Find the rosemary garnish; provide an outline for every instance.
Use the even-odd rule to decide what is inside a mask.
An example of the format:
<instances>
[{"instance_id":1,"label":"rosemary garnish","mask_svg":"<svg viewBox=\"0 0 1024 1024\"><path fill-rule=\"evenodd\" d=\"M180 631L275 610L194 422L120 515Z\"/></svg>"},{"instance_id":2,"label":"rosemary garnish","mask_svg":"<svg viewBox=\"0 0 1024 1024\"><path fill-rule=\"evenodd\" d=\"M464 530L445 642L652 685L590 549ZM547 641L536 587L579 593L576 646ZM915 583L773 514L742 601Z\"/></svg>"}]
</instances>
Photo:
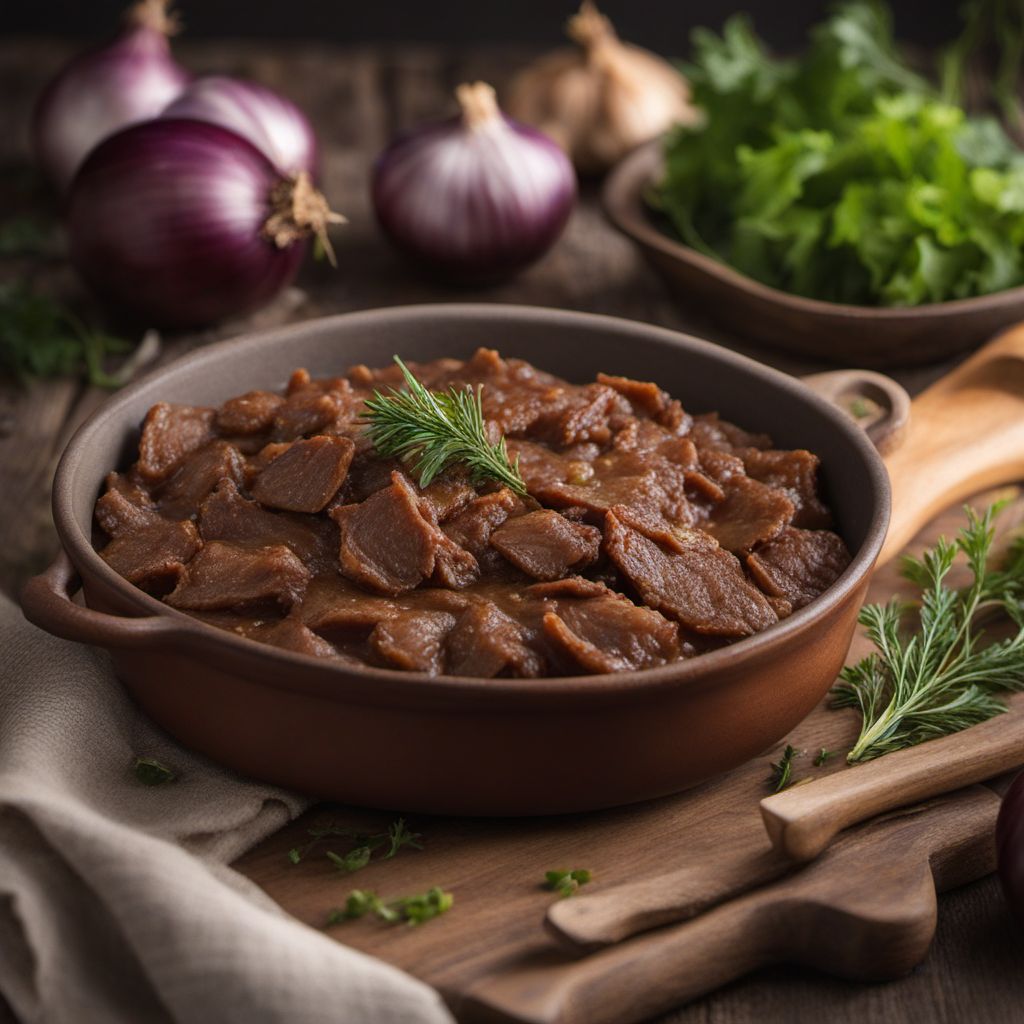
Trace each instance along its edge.
<instances>
[{"instance_id":1,"label":"rosemary garnish","mask_svg":"<svg viewBox=\"0 0 1024 1024\"><path fill-rule=\"evenodd\" d=\"M835 752L822 747L812 762L815 767L823 767L829 759L833 756Z\"/></svg>"},{"instance_id":2,"label":"rosemary garnish","mask_svg":"<svg viewBox=\"0 0 1024 1024\"><path fill-rule=\"evenodd\" d=\"M858 707L862 716L861 733L846 760L856 763L967 728L1007 710L997 692L1024 689L1024 538L1018 538L1011 546L1005 565L999 570L988 564L994 537L993 521L1002 505L992 506L981 516L969 508L965 509L968 522L953 542L942 538L919 558L905 558L902 574L922 591L919 602L910 604L897 600L864 606L859 617L877 651L842 672L833 693L833 707ZM1014 636L982 645L981 616L994 612L1004 612L1016 627ZM965 557L973 582L959 590L946 585L945 580L959 554ZM904 629L915 618L914 629Z\"/></svg>"},{"instance_id":3,"label":"rosemary garnish","mask_svg":"<svg viewBox=\"0 0 1024 1024\"><path fill-rule=\"evenodd\" d=\"M308 829L307 833L312 839L302 847L295 847L289 850L287 856L291 864L298 864L318 845L327 838L337 837L351 839L354 845L343 855L329 850L325 855L339 870L349 873L360 869L368 864L374 852L387 846L386 850L380 859L391 859L404 847L422 850L422 834L411 831L402 817L392 822L384 832L370 833L366 829L330 823Z\"/></svg>"},{"instance_id":4,"label":"rosemary garnish","mask_svg":"<svg viewBox=\"0 0 1024 1024\"><path fill-rule=\"evenodd\" d=\"M372 443L382 456L399 458L409 463L418 475L420 487L425 487L442 471L456 464L465 464L475 485L489 479L498 481L524 497L528 492L519 470L518 459L513 464L509 458L504 437L492 445L488 439L482 409L482 386L457 388L453 385L447 392L431 392L420 383L398 356L393 358L403 373L407 390L388 389L387 395L375 390L373 397L367 400L364 417Z\"/></svg>"},{"instance_id":5,"label":"rosemary garnish","mask_svg":"<svg viewBox=\"0 0 1024 1024\"><path fill-rule=\"evenodd\" d=\"M772 786L774 792L778 793L792 784L792 767L794 758L798 755L798 751L791 745L787 744L779 761L771 763L771 772L768 783Z\"/></svg>"}]
</instances>

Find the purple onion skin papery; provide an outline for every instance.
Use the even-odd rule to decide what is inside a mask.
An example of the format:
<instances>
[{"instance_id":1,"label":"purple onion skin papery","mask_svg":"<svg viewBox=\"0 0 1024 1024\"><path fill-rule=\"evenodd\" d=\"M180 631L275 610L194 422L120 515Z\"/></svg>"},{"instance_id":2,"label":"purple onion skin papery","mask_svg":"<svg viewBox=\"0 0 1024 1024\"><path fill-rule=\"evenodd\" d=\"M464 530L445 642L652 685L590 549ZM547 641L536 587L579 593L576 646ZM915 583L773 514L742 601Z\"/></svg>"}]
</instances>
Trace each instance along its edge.
<instances>
[{"instance_id":1,"label":"purple onion skin papery","mask_svg":"<svg viewBox=\"0 0 1024 1024\"><path fill-rule=\"evenodd\" d=\"M196 119L219 125L233 131L247 139L263 152L282 173L290 175L304 170L317 178L318 150L316 136L307 118L295 104L271 90L253 82L216 75L198 78L162 113L161 117Z\"/></svg>"},{"instance_id":2,"label":"purple onion skin papery","mask_svg":"<svg viewBox=\"0 0 1024 1024\"><path fill-rule=\"evenodd\" d=\"M260 232L270 212L269 193L282 178L267 158L247 140L214 124L185 120L157 120L125 130L106 140L90 155L74 180L67 208L71 261L90 287L111 306L158 326L195 327L258 308L294 279L308 246L304 240L280 249Z\"/></svg>"},{"instance_id":3,"label":"purple onion skin papery","mask_svg":"<svg viewBox=\"0 0 1024 1024\"><path fill-rule=\"evenodd\" d=\"M184 91L190 76L172 59L166 33L148 24L140 23L128 27L115 39L73 58L46 87L37 102L32 121L32 144L37 161L56 189L63 194L88 153L102 140L125 127L155 117Z\"/></svg>"},{"instance_id":4,"label":"purple onion skin papery","mask_svg":"<svg viewBox=\"0 0 1024 1024\"><path fill-rule=\"evenodd\" d=\"M560 236L571 213L576 195L576 177L566 155L550 138L497 112L483 123L468 126L465 115L411 130L395 140L377 160L372 179L372 200L380 226L398 249L431 275L455 283L482 284L505 280L542 256Z\"/></svg>"}]
</instances>

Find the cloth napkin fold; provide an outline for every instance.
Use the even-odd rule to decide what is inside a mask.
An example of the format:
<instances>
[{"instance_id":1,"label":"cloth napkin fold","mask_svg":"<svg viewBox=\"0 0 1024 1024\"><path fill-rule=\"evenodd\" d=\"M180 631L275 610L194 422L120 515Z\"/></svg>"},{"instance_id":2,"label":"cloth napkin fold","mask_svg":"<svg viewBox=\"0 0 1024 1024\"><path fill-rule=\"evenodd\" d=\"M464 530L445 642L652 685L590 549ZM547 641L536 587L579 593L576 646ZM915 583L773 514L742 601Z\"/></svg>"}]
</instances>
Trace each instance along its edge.
<instances>
[{"instance_id":1,"label":"cloth napkin fold","mask_svg":"<svg viewBox=\"0 0 1024 1024\"><path fill-rule=\"evenodd\" d=\"M344 1022L348 1024L450 1024L452 1019L434 990L385 963L338 944L284 914L262 891L226 864L303 810L306 802L294 794L237 777L180 748L147 721L115 681L106 653L54 638L25 622L15 604L0 594L0 996L0 1022L6 1019L3 1001L23 1024L198 1024ZM138 756L155 758L177 771L174 783L145 787L129 770Z\"/></svg>"}]
</instances>

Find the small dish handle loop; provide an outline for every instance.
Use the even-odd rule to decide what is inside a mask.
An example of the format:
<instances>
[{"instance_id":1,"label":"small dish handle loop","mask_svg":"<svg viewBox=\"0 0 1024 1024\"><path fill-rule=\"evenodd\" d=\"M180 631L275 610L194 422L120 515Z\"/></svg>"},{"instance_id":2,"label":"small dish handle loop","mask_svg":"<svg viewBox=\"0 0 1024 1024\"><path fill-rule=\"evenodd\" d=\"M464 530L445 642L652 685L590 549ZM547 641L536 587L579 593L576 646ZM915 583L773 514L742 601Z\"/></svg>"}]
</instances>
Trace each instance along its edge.
<instances>
[{"instance_id":1,"label":"small dish handle loop","mask_svg":"<svg viewBox=\"0 0 1024 1024\"><path fill-rule=\"evenodd\" d=\"M884 455L894 451L901 443L910 418L911 400L905 389L889 376L869 370L854 369L817 373L800 378L805 384L849 416L865 431L880 453Z\"/></svg>"},{"instance_id":2,"label":"small dish handle loop","mask_svg":"<svg viewBox=\"0 0 1024 1024\"><path fill-rule=\"evenodd\" d=\"M76 570L66 552L62 550L47 570L26 582L21 594L21 607L27 620L45 630L64 639L106 647L128 649L147 648L166 643L181 632L176 624L160 616L132 618L108 614L75 603L71 598L79 583Z\"/></svg>"}]
</instances>

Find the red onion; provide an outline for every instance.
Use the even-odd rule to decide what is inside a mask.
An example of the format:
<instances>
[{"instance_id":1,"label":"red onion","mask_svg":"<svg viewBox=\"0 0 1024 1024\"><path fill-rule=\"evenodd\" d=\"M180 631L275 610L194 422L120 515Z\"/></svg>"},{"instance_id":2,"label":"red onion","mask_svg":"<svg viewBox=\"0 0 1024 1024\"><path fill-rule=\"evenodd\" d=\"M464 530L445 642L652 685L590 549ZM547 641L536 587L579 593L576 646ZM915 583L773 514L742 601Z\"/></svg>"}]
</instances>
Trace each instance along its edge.
<instances>
[{"instance_id":1,"label":"red onion","mask_svg":"<svg viewBox=\"0 0 1024 1024\"><path fill-rule=\"evenodd\" d=\"M90 154L74 180L69 197L68 226L71 258L82 277L102 298L157 325L196 326L260 306L292 280L305 254L307 237L314 232L326 244L326 224L342 219L331 213L305 171L293 178L282 177L265 155L246 139L217 125L185 119L159 119L128 128L104 141Z\"/></svg>"},{"instance_id":2,"label":"red onion","mask_svg":"<svg viewBox=\"0 0 1024 1024\"><path fill-rule=\"evenodd\" d=\"M380 226L400 249L440 276L468 282L501 279L539 258L557 240L570 214L576 193L575 173L563 151L545 135L505 118L498 109L491 86L478 83L460 86L456 93L463 113L454 119L425 125L395 140L376 161L371 194Z\"/></svg>"},{"instance_id":3,"label":"red onion","mask_svg":"<svg viewBox=\"0 0 1024 1024\"><path fill-rule=\"evenodd\" d=\"M997 822L996 835L998 869L1006 898L1019 923L1024 927L1024 772L1017 777L1004 797Z\"/></svg>"},{"instance_id":4,"label":"red onion","mask_svg":"<svg viewBox=\"0 0 1024 1024\"><path fill-rule=\"evenodd\" d=\"M55 186L63 193L84 158L101 140L124 127L154 117L181 93L188 81L188 74L171 58L167 35L175 28L165 0L141 0L128 11L124 31L108 44L74 58L48 85L37 103L32 124L33 147L38 163Z\"/></svg>"},{"instance_id":5,"label":"red onion","mask_svg":"<svg viewBox=\"0 0 1024 1024\"><path fill-rule=\"evenodd\" d=\"M312 127L300 109L288 100L261 85L223 76L209 76L195 80L160 116L195 119L221 125L246 138L260 149L282 173L291 174L306 171L315 176L317 159L317 143Z\"/></svg>"}]
</instances>

